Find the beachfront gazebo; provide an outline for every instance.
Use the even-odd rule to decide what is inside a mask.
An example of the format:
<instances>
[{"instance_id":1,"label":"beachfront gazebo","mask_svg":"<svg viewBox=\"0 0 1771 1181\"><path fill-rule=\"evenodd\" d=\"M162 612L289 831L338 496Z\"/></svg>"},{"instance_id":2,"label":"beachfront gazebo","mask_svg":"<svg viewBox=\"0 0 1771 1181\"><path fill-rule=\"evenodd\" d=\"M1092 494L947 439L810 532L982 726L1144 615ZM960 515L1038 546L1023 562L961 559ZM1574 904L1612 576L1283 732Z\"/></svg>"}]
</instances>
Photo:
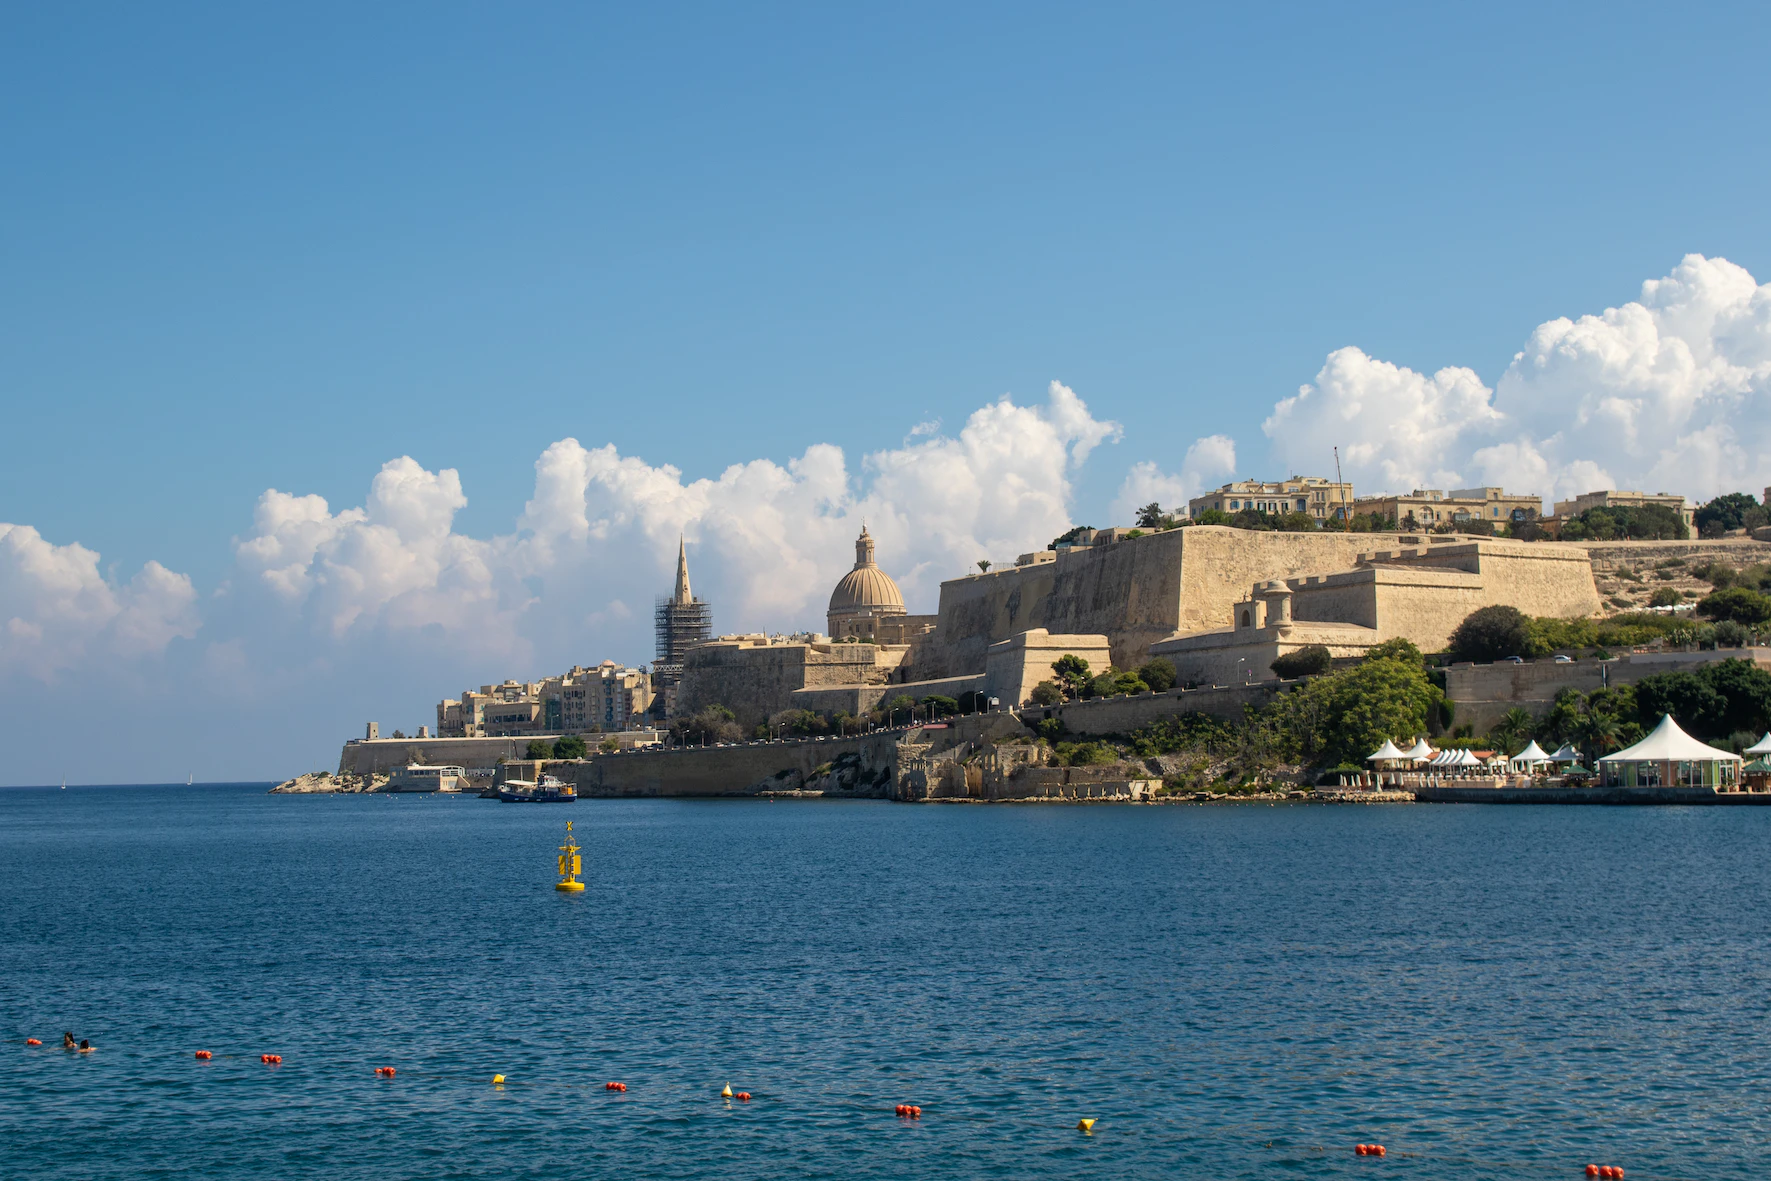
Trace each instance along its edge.
<instances>
[{"instance_id":1,"label":"beachfront gazebo","mask_svg":"<svg viewBox=\"0 0 1771 1181\"><path fill-rule=\"evenodd\" d=\"M1384 769L1384 764L1402 761L1407 761L1409 756L1397 747L1392 740L1386 738L1380 748L1372 754L1366 757L1366 761L1379 764L1379 769Z\"/></svg>"},{"instance_id":2,"label":"beachfront gazebo","mask_svg":"<svg viewBox=\"0 0 1771 1181\"><path fill-rule=\"evenodd\" d=\"M1755 756L1761 760L1771 754L1771 731L1768 731L1758 742L1744 749L1742 753L1747 756Z\"/></svg>"},{"instance_id":3,"label":"beachfront gazebo","mask_svg":"<svg viewBox=\"0 0 1771 1181\"><path fill-rule=\"evenodd\" d=\"M1424 738L1420 738L1413 746L1404 753L1404 757L1418 764L1426 762L1434 757L1435 752Z\"/></svg>"},{"instance_id":4,"label":"beachfront gazebo","mask_svg":"<svg viewBox=\"0 0 1771 1181\"><path fill-rule=\"evenodd\" d=\"M1669 715L1663 715L1661 722L1645 739L1631 747L1598 760L1607 786L1639 787L1683 786L1736 790L1742 763L1741 756L1707 745L1687 735Z\"/></svg>"},{"instance_id":5,"label":"beachfront gazebo","mask_svg":"<svg viewBox=\"0 0 1771 1181\"><path fill-rule=\"evenodd\" d=\"M1581 760L1582 755L1570 744L1564 743L1554 753L1549 756L1549 761L1556 763L1569 763L1578 764Z\"/></svg>"}]
</instances>

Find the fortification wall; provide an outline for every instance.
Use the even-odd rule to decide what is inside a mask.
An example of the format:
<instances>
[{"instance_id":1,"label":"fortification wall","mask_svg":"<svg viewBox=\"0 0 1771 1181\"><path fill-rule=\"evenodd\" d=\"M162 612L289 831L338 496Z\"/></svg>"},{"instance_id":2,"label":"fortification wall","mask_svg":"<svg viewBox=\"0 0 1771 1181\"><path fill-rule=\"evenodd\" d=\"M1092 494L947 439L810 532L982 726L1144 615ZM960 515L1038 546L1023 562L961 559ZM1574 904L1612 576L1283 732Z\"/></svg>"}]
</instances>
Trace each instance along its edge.
<instances>
[{"instance_id":1,"label":"fortification wall","mask_svg":"<svg viewBox=\"0 0 1771 1181\"><path fill-rule=\"evenodd\" d=\"M871 685L850 685L801 689L791 695L791 708L804 709L823 714L845 711L856 716L870 710L882 701L905 694L918 700L931 694L956 698L964 692L984 690L985 678L982 674L933 680Z\"/></svg>"},{"instance_id":2,"label":"fortification wall","mask_svg":"<svg viewBox=\"0 0 1771 1181\"><path fill-rule=\"evenodd\" d=\"M1148 645L1180 631L1195 631L1231 625L1233 604L1256 582L1352 568L1361 553L1424 539L1416 535L1256 532L1217 526L1193 526L1063 553L1054 561L971 576L942 583L938 633L919 653L919 676L955 675L984 670L988 645L1040 626L1054 633L1107 635L1114 665L1133 668L1145 661Z\"/></svg>"},{"instance_id":3,"label":"fortification wall","mask_svg":"<svg viewBox=\"0 0 1771 1181\"><path fill-rule=\"evenodd\" d=\"M764 791L797 791L817 781L819 769L848 760L865 780L872 780L879 788L861 793L885 796L896 779L896 744L905 736L903 731L882 731L856 738L759 743L707 748L684 748L599 755L578 763L552 763L549 770L563 778L570 775L582 797L697 797L754 795Z\"/></svg>"},{"instance_id":4,"label":"fortification wall","mask_svg":"<svg viewBox=\"0 0 1771 1181\"><path fill-rule=\"evenodd\" d=\"M1577 544L1589 552L1594 568L1605 572L1624 567L1644 567L1667 559L1682 559L1690 563L1706 560L1718 561L1737 566L1771 561L1771 543L1743 537L1688 541L1585 541Z\"/></svg>"},{"instance_id":5,"label":"fortification wall","mask_svg":"<svg viewBox=\"0 0 1771 1181\"><path fill-rule=\"evenodd\" d=\"M550 734L508 738L452 738L349 740L342 749L337 773L351 775L382 774L411 763L420 763L461 766L469 769L494 767L500 759L521 758L530 742L538 739L551 742L560 736Z\"/></svg>"},{"instance_id":6,"label":"fortification wall","mask_svg":"<svg viewBox=\"0 0 1771 1181\"><path fill-rule=\"evenodd\" d=\"M1158 721L1194 711L1240 722L1246 706L1262 707L1279 693L1288 691L1301 682L1269 680L1242 686L1182 690L1071 702L1047 708L1031 708L1020 711L1020 719L1029 727L1048 717L1061 718L1069 732L1080 735L1124 734Z\"/></svg>"},{"instance_id":7,"label":"fortification wall","mask_svg":"<svg viewBox=\"0 0 1771 1181\"><path fill-rule=\"evenodd\" d=\"M906 650L866 644L830 644L827 649L804 644L748 644L718 641L691 649L685 656L683 678L676 697L675 714L687 716L716 703L732 710L747 728L784 709L801 708L792 697L798 690L825 686L888 682Z\"/></svg>"},{"instance_id":8,"label":"fortification wall","mask_svg":"<svg viewBox=\"0 0 1771 1181\"><path fill-rule=\"evenodd\" d=\"M1570 687L1587 694L1601 687L1634 684L1649 675L1692 668L1723 659L1750 659L1759 667L1771 672L1771 647L1684 652L1640 653L1607 661L1581 660L1565 663L1543 660L1515 664L1507 662L1485 665L1459 664L1446 669L1446 692L1455 707L1455 725L1472 725L1478 734L1487 731L1511 708L1523 707L1536 716L1545 713L1559 691Z\"/></svg>"}]
</instances>

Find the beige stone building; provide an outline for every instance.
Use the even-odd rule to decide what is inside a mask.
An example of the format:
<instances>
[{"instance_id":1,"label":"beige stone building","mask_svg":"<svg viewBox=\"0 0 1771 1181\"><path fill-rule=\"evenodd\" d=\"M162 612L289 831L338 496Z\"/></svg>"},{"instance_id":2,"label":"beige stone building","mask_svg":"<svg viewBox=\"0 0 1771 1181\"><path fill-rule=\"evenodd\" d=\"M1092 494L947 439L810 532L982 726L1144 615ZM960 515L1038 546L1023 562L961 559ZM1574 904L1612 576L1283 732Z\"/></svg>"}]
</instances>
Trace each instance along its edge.
<instances>
[{"instance_id":1,"label":"beige stone building","mask_svg":"<svg viewBox=\"0 0 1771 1181\"><path fill-rule=\"evenodd\" d=\"M856 561L852 570L839 581L830 598L827 613L828 635L838 641L874 642L893 645L909 643L911 639L932 629L934 616L912 616L907 613L901 593L894 580L877 564L875 542L864 526L856 542Z\"/></svg>"},{"instance_id":2,"label":"beige stone building","mask_svg":"<svg viewBox=\"0 0 1771 1181\"><path fill-rule=\"evenodd\" d=\"M1479 607L1511 604L1530 614L1570 618L1591 615L1601 608L1586 552L1575 546L1486 539L1452 539L1362 555L1352 569L1263 581L1232 605L1230 627L1179 634L1150 645L1149 654L1170 659L1183 683L1230 685L1271 678L1270 664L1280 656L1314 645L1326 646L1334 657L1354 657L1389 639L1405 638L1425 651L1442 651L1457 625Z\"/></svg>"},{"instance_id":3,"label":"beige stone building","mask_svg":"<svg viewBox=\"0 0 1771 1181\"><path fill-rule=\"evenodd\" d=\"M1695 509L1683 496L1661 492L1652 494L1636 491L1601 490L1582 494L1571 500L1558 501L1555 506L1555 518L1563 520L1591 509L1616 507L1637 508L1652 505L1668 508L1677 513L1687 529L1692 529Z\"/></svg>"},{"instance_id":4,"label":"beige stone building","mask_svg":"<svg viewBox=\"0 0 1771 1181\"><path fill-rule=\"evenodd\" d=\"M1542 514L1542 498L1535 494L1509 494L1497 486L1452 490L1416 489L1407 494L1389 494L1361 498L1355 501L1355 513L1399 521L1400 528L1431 530L1447 527L1454 528L1477 519L1499 527Z\"/></svg>"},{"instance_id":5,"label":"beige stone building","mask_svg":"<svg viewBox=\"0 0 1771 1181\"><path fill-rule=\"evenodd\" d=\"M1331 481L1324 477L1296 477L1272 482L1249 480L1228 483L1216 490L1189 500L1189 515L1196 518L1208 508L1232 514L1245 510L1276 514L1305 512L1319 521L1342 520L1355 502L1352 483Z\"/></svg>"},{"instance_id":6,"label":"beige stone building","mask_svg":"<svg viewBox=\"0 0 1771 1181\"><path fill-rule=\"evenodd\" d=\"M438 737L490 738L532 735L623 731L640 725L654 698L648 673L605 661L591 669L575 666L570 672L535 682L508 681L463 693L460 698L440 701L436 708Z\"/></svg>"}]
</instances>

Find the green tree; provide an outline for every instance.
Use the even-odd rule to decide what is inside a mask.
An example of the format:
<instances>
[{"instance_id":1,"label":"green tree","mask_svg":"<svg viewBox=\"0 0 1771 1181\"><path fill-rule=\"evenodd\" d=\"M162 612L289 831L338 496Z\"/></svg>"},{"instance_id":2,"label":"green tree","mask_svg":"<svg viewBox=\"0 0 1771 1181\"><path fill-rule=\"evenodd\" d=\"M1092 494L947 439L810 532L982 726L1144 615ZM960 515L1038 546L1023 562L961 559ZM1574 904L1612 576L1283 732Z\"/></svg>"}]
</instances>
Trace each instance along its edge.
<instances>
[{"instance_id":1,"label":"green tree","mask_svg":"<svg viewBox=\"0 0 1771 1181\"><path fill-rule=\"evenodd\" d=\"M1490 740L1505 753L1510 756L1518 753L1532 737L1535 723L1531 714L1525 709L1516 706L1507 710L1500 720L1490 730Z\"/></svg>"},{"instance_id":2,"label":"green tree","mask_svg":"<svg viewBox=\"0 0 1771 1181\"><path fill-rule=\"evenodd\" d=\"M598 749L601 753L608 754L617 753L620 749L620 742L615 736L610 735L603 738L598 745Z\"/></svg>"},{"instance_id":3,"label":"green tree","mask_svg":"<svg viewBox=\"0 0 1771 1181\"><path fill-rule=\"evenodd\" d=\"M1771 620L1771 597L1743 586L1734 586L1713 593L1698 602L1696 610L1699 615L1716 620L1730 620L1748 626L1755 626Z\"/></svg>"},{"instance_id":4,"label":"green tree","mask_svg":"<svg viewBox=\"0 0 1771 1181\"><path fill-rule=\"evenodd\" d=\"M1289 680L1326 673L1332 667L1333 659L1328 647L1319 645L1310 645L1293 652L1281 655L1271 663L1270 668L1277 676Z\"/></svg>"},{"instance_id":5,"label":"green tree","mask_svg":"<svg viewBox=\"0 0 1771 1181\"><path fill-rule=\"evenodd\" d=\"M981 573L987 573L992 565L992 561L985 559L981 559L976 563Z\"/></svg>"},{"instance_id":6,"label":"green tree","mask_svg":"<svg viewBox=\"0 0 1771 1181\"><path fill-rule=\"evenodd\" d=\"M1681 595L1674 588L1662 586L1655 589L1650 596L1649 605L1655 607L1663 607L1677 605L1681 600Z\"/></svg>"},{"instance_id":7,"label":"green tree","mask_svg":"<svg viewBox=\"0 0 1771 1181\"><path fill-rule=\"evenodd\" d=\"M1175 667L1168 658L1156 657L1140 666L1137 671L1137 675L1152 691L1160 693L1172 689L1177 679Z\"/></svg>"},{"instance_id":8,"label":"green tree","mask_svg":"<svg viewBox=\"0 0 1771 1181\"><path fill-rule=\"evenodd\" d=\"M956 715L960 709L956 698L942 695L930 695L922 698L919 704L926 708L928 718L932 719Z\"/></svg>"},{"instance_id":9,"label":"green tree","mask_svg":"<svg viewBox=\"0 0 1771 1181\"><path fill-rule=\"evenodd\" d=\"M1486 662L1527 654L1530 644L1527 617L1514 606L1497 605L1478 609L1465 618L1452 633L1449 647L1459 660Z\"/></svg>"},{"instance_id":10,"label":"green tree","mask_svg":"<svg viewBox=\"0 0 1771 1181\"><path fill-rule=\"evenodd\" d=\"M1083 658L1074 654L1066 654L1053 663L1052 668L1057 681L1070 697L1079 699L1094 678L1087 661Z\"/></svg>"},{"instance_id":11,"label":"green tree","mask_svg":"<svg viewBox=\"0 0 1771 1181\"><path fill-rule=\"evenodd\" d=\"M1748 513L1755 513L1759 524L1763 524L1763 512L1758 500L1748 494L1736 492L1719 496L1695 510L1693 522L1702 537L1718 537L1729 531L1747 527L1746 517Z\"/></svg>"},{"instance_id":12,"label":"green tree","mask_svg":"<svg viewBox=\"0 0 1771 1181\"><path fill-rule=\"evenodd\" d=\"M1194 524L1205 525L1227 526L1233 523L1231 516L1220 509L1208 508L1201 511L1199 515L1192 519Z\"/></svg>"},{"instance_id":13,"label":"green tree","mask_svg":"<svg viewBox=\"0 0 1771 1181\"><path fill-rule=\"evenodd\" d=\"M1728 732L1723 720L1728 711L1728 702L1705 680L1690 672L1680 671L1646 676L1634 686L1640 724L1648 728L1658 723L1662 715L1671 715L1682 728L1697 737Z\"/></svg>"},{"instance_id":14,"label":"green tree","mask_svg":"<svg viewBox=\"0 0 1771 1181\"><path fill-rule=\"evenodd\" d=\"M1051 706L1061 703L1064 699L1064 693L1054 681L1041 681L1035 685L1031 692L1030 699L1034 704L1042 706Z\"/></svg>"},{"instance_id":15,"label":"green tree","mask_svg":"<svg viewBox=\"0 0 1771 1181\"><path fill-rule=\"evenodd\" d=\"M1419 667L1424 667L1424 658L1420 648L1405 638L1398 637L1376 644L1368 650L1365 659L1369 660L1386 659L1396 660Z\"/></svg>"},{"instance_id":16,"label":"green tree","mask_svg":"<svg viewBox=\"0 0 1771 1181\"><path fill-rule=\"evenodd\" d=\"M1360 763L1386 740L1426 734L1444 694L1430 682L1424 669L1396 659L1377 659L1317 677L1278 698L1270 708L1268 721L1276 727L1286 754L1313 764L1351 762Z\"/></svg>"},{"instance_id":17,"label":"green tree","mask_svg":"<svg viewBox=\"0 0 1771 1181\"><path fill-rule=\"evenodd\" d=\"M1075 541L1082 533L1091 531L1092 527L1087 525L1078 525L1065 532L1053 540L1048 548L1055 550L1060 546Z\"/></svg>"},{"instance_id":18,"label":"green tree","mask_svg":"<svg viewBox=\"0 0 1771 1181\"><path fill-rule=\"evenodd\" d=\"M536 739L528 743L524 757L531 760L546 760L552 757L552 746L544 740Z\"/></svg>"},{"instance_id":19,"label":"green tree","mask_svg":"<svg viewBox=\"0 0 1771 1181\"><path fill-rule=\"evenodd\" d=\"M1152 502L1136 509L1136 525L1141 528L1148 529L1156 529L1162 526L1164 515L1158 502Z\"/></svg>"},{"instance_id":20,"label":"green tree","mask_svg":"<svg viewBox=\"0 0 1771 1181\"><path fill-rule=\"evenodd\" d=\"M744 731L737 723L734 713L722 705L714 703L690 716L676 719L670 723L670 732L674 740L680 745L695 745L737 742L743 739Z\"/></svg>"},{"instance_id":21,"label":"green tree","mask_svg":"<svg viewBox=\"0 0 1771 1181\"><path fill-rule=\"evenodd\" d=\"M583 738L576 735L568 735L560 738L553 744L552 757L556 759L581 759L585 757L587 752L587 747Z\"/></svg>"}]
</instances>

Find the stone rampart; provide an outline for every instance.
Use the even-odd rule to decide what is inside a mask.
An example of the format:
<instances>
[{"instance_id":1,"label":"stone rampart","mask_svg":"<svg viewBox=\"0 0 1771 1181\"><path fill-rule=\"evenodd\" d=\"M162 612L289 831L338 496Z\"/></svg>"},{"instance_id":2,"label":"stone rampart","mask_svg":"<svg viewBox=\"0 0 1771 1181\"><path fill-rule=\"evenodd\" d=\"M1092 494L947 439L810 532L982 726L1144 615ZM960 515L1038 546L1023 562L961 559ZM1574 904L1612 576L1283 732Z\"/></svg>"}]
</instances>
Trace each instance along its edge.
<instances>
[{"instance_id":1,"label":"stone rampart","mask_svg":"<svg viewBox=\"0 0 1771 1181\"><path fill-rule=\"evenodd\" d=\"M691 714L716 703L732 710L747 728L784 709L797 708L792 695L801 689L848 685L883 684L890 680L906 649L864 644L830 643L767 643L727 640L696 646L685 655L683 676L673 711L678 716Z\"/></svg>"},{"instance_id":2,"label":"stone rampart","mask_svg":"<svg viewBox=\"0 0 1771 1181\"><path fill-rule=\"evenodd\" d=\"M338 774L361 775L383 774L411 763L460 766L470 769L495 767L500 759L521 758L531 740L555 741L560 735L549 734L507 738L355 739L346 742L341 750Z\"/></svg>"},{"instance_id":3,"label":"stone rampart","mask_svg":"<svg viewBox=\"0 0 1771 1181\"><path fill-rule=\"evenodd\" d=\"M1079 735L1125 734L1152 723L1186 713L1199 712L1238 722L1244 717L1246 706L1262 707L1279 694L1297 686L1299 681L1270 680L1242 686L1182 690L1076 701L1046 708L1030 707L1019 711L1022 721L1029 726L1050 717L1062 718L1067 731Z\"/></svg>"},{"instance_id":4,"label":"stone rampart","mask_svg":"<svg viewBox=\"0 0 1771 1181\"><path fill-rule=\"evenodd\" d=\"M755 795L765 791L802 791L819 778L819 771L845 761L852 766L861 789L847 794L887 795L896 775L895 749L904 731L881 731L856 738L751 743L707 748L675 748L594 756L582 762L550 764L550 771L564 778L570 775L581 797L698 797Z\"/></svg>"},{"instance_id":5,"label":"stone rampart","mask_svg":"<svg viewBox=\"0 0 1771 1181\"><path fill-rule=\"evenodd\" d=\"M933 695L957 698L963 693L984 690L985 678L982 674L923 681L866 685L850 685L802 689L791 694L791 708L804 709L823 714L845 711L854 717L872 709L881 702L903 694L917 700Z\"/></svg>"},{"instance_id":6,"label":"stone rampart","mask_svg":"<svg viewBox=\"0 0 1771 1181\"><path fill-rule=\"evenodd\" d=\"M1508 710L1519 706L1538 716L1545 712L1562 689L1573 688L1587 694L1602 687L1634 684L1649 675L1692 668L1724 659L1750 659L1759 667L1771 672L1771 647L1683 652L1644 652L1605 661L1581 659L1562 664L1548 659L1520 663L1504 662L1483 665L1459 664L1445 669L1447 695L1455 707L1455 725L1471 725L1478 734L1488 731Z\"/></svg>"},{"instance_id":7,"label":"stone rampart","mask_svg":"<svg viewBox=\"0 0 1771 1181\"><path fill-rule=\"evenodd\" d=\"M1586 541L1578 544L1589 552L1595 570L1607 572L1624 567L1639 568L1664 560L1679 559L1692 563L1708 560L1738 566L1771 561L1771 543L1744 537L1679 541Z\"/></svg>"}]
</instances>

